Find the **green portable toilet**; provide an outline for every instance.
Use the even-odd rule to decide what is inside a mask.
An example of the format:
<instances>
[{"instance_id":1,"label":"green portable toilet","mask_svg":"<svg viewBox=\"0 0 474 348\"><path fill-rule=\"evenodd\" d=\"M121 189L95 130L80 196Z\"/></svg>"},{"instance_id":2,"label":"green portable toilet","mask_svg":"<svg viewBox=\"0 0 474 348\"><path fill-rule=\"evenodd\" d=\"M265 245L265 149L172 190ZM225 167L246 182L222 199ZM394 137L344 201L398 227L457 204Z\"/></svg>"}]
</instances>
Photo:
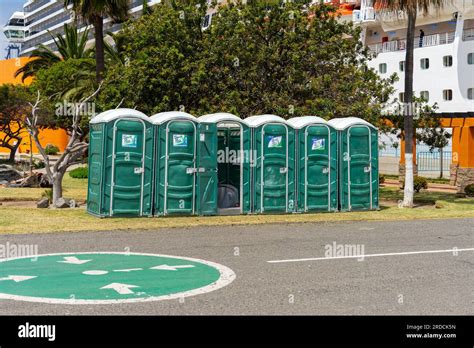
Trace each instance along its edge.
<instances>
[{"instance_id":1,"label":"green portable toilet","mask_svg":"<svg viewBox=\"0 0 474 348\"><path fill-rule=\"evenodd\" d=\"M188 113L177 111L158 113L150 118L155 128L155 155L154 172L155 178L154 215L196 215L196 194L197 152L198 122L196 118Z\"/></svg>"},{"instance_id":2,"label":"green portable toilet","mask_svg":"<svg viewBox=\"0 0 474 348\"><path fill-rule=\"evenodd\" d=\"M333 119L327 122L338 131L339 183L339 206L341 211L364 210L378 209L379 204L378 161L378 131L376 127L364 120L354 117Z\"/></svg>"},{"instance_id":3,"label":"green portable toilet","mask_svg":"<svg viewBox=\"0 0 474 348\"><path fill-rule=\"evenodd\" d=\"M217 145L216 153L217 159L217 181L212 185L207 186L201 196L205 203L209 196L213 197L213 192L217 192L217 206L219 215L240 213L241 214L250 212L251 188L250 174L251 164L250 152L251 148L251 133L247 123L235 115L228 113L215 113L202 116L198 118L201 130L212 129L215 133L208 132L208 139L199 139L206 140L204 144L212 143ZM206 145L207 148L215 148L215 145L210 146ZM209 138L214 135L214 139Z\"/></svg>"},{"instance_id":4,"label":"green portable toilet","mask_svg":"<svg viewBox=\"0 0 474 348\"><path fill-rule=\"evenodd\" d=\"M315 116L303 116L289 119L287 122L295 129L296 148L296 209L298 212L337 211L338 207L337 190L337 131L323 119Z\"/></svg>"},{"instance_id":5,"label":"green portable toilet","mask_svg":"<svg viewBox=\"0 0 474 348\"><path fill-rule=\"evenodd\" d=\"M90 122L89 167L87 210L91 214L99 216L148 216L152 214L152 181L153 177L152 163L153 129L148 117L141 112L131 109L117 109L104 112L94 117Z\"/></svg>"},{"instance_id":6,"label":"green portable toilet","mask_svg":"<svg viewBox=\"0 0 474 348\"><path fill-rule=\"evenodd\" d=\"M295 166L294 155L295 151L294 130L283 118L275 115L260 115L251 117L244 119L252 130L252 178L253 190L251 206L254 213L278 213L293 212L295 208Z\"/></svg>"}]
</instances>

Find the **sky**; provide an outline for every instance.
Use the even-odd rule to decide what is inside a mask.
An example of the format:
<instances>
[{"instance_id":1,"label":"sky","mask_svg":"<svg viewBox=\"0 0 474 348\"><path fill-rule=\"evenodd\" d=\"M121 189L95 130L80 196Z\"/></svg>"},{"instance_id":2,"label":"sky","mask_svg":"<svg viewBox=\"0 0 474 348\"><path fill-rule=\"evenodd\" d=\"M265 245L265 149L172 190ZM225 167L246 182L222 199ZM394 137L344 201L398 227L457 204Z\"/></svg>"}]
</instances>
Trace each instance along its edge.
<instances>
[{"instance_id":1,"label":"sky","mask_svg":"<svg viewBox=\"0 0 474 348\"><path fill-rule=\"evenodd\" d=\"M0 59L4 59L7 53L5 49L8 45L8 41L3 33L3 27L7 22L10 17L14 11L22 11L23 5L28 0L0 0L0 27L1 31L0 34Z\"/></svg>"}]
</instances>

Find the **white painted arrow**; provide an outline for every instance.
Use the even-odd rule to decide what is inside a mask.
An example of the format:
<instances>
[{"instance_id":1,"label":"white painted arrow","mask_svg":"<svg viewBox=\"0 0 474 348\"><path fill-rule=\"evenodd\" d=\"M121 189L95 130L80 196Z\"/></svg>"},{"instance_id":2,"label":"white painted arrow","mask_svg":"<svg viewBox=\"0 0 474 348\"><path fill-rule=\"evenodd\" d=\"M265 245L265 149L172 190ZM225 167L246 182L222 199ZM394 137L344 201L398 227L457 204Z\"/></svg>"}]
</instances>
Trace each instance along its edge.
<instances>
[{"instance_id":1,"label":"white painted arrow","mask_svg":"<svg viewBox=\"0 0 474 348\"><path fill-rule=\"evenodd\" d=\"M140 286L126 284L120 283L112 283L110 284L105 286L99 289L112 289L116 291L117 293L122 294L131 294L135 293L131 290L129 289L138 287Z\"/></svg>"},{"instance_id":2,"label":"white painted arrow","mask_svg":"<svg viewBox=\"0 0 474 348\"><path fill-rule=\"evenodd\" d=\"M182 265L172 266L164 264L165 265L160 265L152 267L149 269L160 270L164 270L177 271L177 269L186 268L192 268L195 266L193 265Z\"/></svg>"},{"instance_id":3,"label":"white painted arrow","mask_svg":"<svg viewBox=\"0 0 474 348\"><path fill-rule=\"evenodd\" d=\"M91 261L93 260L81 260L74 256L67 256L69 257L64 257L64 261L56 261L60 263L77 264L83 264Z\"/></svg>"},{"instance_id":4,"label":"white painted arrow","mask_svg":"<svg viewBox=\"0 0 474 348\"><path fill-rule=\"evenodd\" d=\"M0 281L8 280L12 280L16 282L19 282L31 279L36 278L36 276L24 276L14 275L10 275L7 277L0 278Z\"/></svg>"}]
</instances>

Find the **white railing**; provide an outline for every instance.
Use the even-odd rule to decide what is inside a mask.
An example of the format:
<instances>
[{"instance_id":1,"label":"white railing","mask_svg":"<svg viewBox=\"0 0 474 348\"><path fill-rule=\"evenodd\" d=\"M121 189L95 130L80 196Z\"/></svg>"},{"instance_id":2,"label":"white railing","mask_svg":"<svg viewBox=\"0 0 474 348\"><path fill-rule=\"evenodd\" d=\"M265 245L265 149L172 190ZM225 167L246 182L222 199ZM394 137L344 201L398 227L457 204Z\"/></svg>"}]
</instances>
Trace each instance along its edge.
<instances>
[{"instance_id":1,"label":"white railing","mask_svg":"<svg viewBox=\"0 0 474 348\"><path fill-rule=\"evenodd\" d=\"M465 41L469 41L474 40L474 28L470 28L472 29L467 29L463 31L463 35L462 40ZM474 3L474 0L473 1Z\"/></svg>"},{"instance_id":2,"label":"white railing","mask_svg":"<svg viewBox=\"0 0 474 348\"><path fill-rule=\"evenodd\" d=\"M414 48L428 47L447 44L452 43L455 35L454 32L449 32L447 33L443 33L424 36L420 43L420 37L415 37L414 42ZM391 52L405 50L406 46L406 39L401 40L397 40L389 41L383 43L373 44L368 46L370 50L376 54L387 52ZM473 36L471 40L474 40L474 36ZM472 34L474 35L474 30Z\"/></svg>"}]
</instances>

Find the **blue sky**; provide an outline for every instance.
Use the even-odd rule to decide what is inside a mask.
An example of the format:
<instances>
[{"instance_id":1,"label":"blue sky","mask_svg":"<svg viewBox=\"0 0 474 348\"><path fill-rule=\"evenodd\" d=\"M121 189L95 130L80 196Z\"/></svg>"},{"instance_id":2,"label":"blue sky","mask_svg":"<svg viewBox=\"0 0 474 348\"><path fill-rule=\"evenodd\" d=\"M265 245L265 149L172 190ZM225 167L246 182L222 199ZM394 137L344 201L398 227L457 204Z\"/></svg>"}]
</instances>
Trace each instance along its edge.
<instances>
[{"instance_id":1,"label":"blue sky","mask_svg":"<svg viewBox=\"0 0 474 348\"><path fill-rule=\"evenodd\" d=\"M0 33L0 59L4 59L7 53L5 49L8 45L8 41L3 33L3 27L7 22L11 15L15 11L21 11L23 7L22 7L26 0L0 0L0 27L2 30Z\"/></svg>"}]
</instances>

